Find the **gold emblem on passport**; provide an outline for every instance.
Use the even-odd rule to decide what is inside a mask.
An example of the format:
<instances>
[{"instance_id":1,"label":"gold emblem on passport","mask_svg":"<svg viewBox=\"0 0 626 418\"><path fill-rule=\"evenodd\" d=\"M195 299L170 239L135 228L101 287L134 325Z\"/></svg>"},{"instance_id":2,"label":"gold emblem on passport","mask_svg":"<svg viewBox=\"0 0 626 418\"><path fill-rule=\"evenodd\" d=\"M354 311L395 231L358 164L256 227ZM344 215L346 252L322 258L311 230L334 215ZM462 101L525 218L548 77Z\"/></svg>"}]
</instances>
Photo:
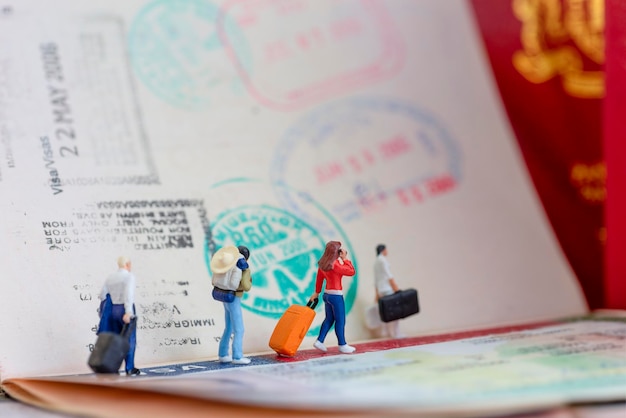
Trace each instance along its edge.
<instances>
[{"instance_id":1,"label":"gold emblem on passport","mask_svg":"<svg viewBox=\"0 0 626 418\"><path fill-rule=\"evenodd\" d=\"M606 196L606 175L607 177L606 165L603 161L590 164L579 162L573 164L570 170L570 182L577 188L582 199L589 203L596 204L601 204L605 202Z\"/></svg>"},{"instance_id":2,"label":"gold emblem on passport","mask_svg":"<svg viewBox=\"0 0 626 418\"><path fill-rule=\"evenodd\" d=\"M604 0L512 0L512 8L515 15L522 23L521 40L523 49L515 52L512 59L513 65L520 74L529 81L535 83L542 83L556 77L560 77L565 92L571 96L583 98L603 98L605 88L603 71L597 69L604 63Z\"/></svg>"}]
</instances>

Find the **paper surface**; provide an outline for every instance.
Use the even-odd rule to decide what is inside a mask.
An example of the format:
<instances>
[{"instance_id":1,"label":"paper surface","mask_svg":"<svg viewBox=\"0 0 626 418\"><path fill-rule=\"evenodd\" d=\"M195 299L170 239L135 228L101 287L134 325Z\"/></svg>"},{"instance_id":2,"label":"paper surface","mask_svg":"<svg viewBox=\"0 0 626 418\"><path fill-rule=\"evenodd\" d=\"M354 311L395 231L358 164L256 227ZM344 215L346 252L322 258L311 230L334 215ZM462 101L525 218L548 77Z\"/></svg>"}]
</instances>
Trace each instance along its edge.
<instances>
[{"instance_id":1,"label":"paper surface","mask_svg":"<svg viewBox=\"0 0 626 418\"><path fill-rule=\"evenodd\" d=\"M353 355L340 355L296 363L231 369L221 372L198 373L185 378L154 380L139 380L127 383L134 386L242 403L303 408L344 409L367 408L388 409L449 409L471 407L478 409L504 405L512 408L533 405L546 405L570 402L625 400L626 396L626 324L622 322L600 322L590 321L566 324L526 331ZM243 392L247 394L243 400L239 394Z\"/></svg>"},{"instance_id":2,"label":"paper surface","mask_svg":"<svg viewBox=\"0 0 626 418\"><path fill-rule=\"evenodd\" d=\"M4 396L0 394L0 415L4 418L23 418L27 417L36 418L61 418L69 416L64 414L55 413L40 409L5 398Z\"/></svg>"},{"instance_id":3,"label":"paper surface","mask_svg":"<svg viewBox=\"0 0 626 418\"><path fill-rule=\"evenodd\" d=\"M346 355L331 353L307 360L286 361L276 357L266 356L254 357L250 366L221 365L217 362L166 366L146 370L147 377L132 378L91 375L48 379L48 382L84 383L89 387L97 385L126 390L130 395L134 389L240 405L300 411L365 412L407 413L458 416L492 415L562 407L571 403L626 401L626 321L615 319L580 320L551 325L533 326L512 331L484 332L469 338L450 338L442 336L440 342L408 344L404 347L369 351L367 345L360 346L356 354Z\"/></svg>"},{"instance_id":4,"label":"paper surface","mask_svg":"<svg viewBox=\"0 0 626 418\"><path fill-rule=\"evenodd\" d=\"M342 240L358 274L343 281L348 316L346 333L349 343L370 338L362 312L374 299L373 268L376 244L387 243L392 271L400 288L415 287L420 291L421 314L401 324L404 335L526 321L584 313L586 308L580 289L550 230L527 175L497 95L468 6L462 1L233 1L135 1L45 2L32 0L8 3L0 18L0 50L0 260L3 266L0 297L1 334L0 377L85 372L97 322L98 292L119 255L130 255L137 280L136 303L139 316L137 366L215 357L224 322L222 306L211 299L208 263L212 249L227 244L248 245L254 288L244 297L244 352L265 351L274 325L288 305L305 303L313 290L317 261L327 240ZM322 306L302 347L311 346L324 315Z\"/></svg>"}]
</instances>

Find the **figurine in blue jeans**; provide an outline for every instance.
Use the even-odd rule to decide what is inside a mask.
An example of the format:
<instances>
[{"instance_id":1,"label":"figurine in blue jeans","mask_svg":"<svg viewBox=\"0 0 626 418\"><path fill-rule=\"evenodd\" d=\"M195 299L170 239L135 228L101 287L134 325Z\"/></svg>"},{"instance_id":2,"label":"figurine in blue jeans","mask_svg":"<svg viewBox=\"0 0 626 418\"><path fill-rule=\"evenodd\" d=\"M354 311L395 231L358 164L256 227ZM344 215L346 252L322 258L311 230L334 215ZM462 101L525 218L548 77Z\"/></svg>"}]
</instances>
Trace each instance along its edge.
<instances>
[{"instance_id":1,"label":"figurine in blue jeans","mask_svg":"<svg viewBox=\"0 0 626 418\"><path fill-rule=\"evenodd\" d=\"M129 258L122 256L117 259L118 271L107 277L99 296L101 302L99 311L100 319L99 325L97 333L106 332L121 334L124 324L130 324L131 318L135 315L134 294L136 280L135 276L131 272L131 262ZM125 370L127 375L133 376L142 373L134 365L134 359L136 344L136 328L133 328L129 338L130 349L125 358Z\"/></svg>"},{"instance_id":2,"label":"figurine in blue jeans","mask_svg":"<svg viewBox=\"0 0 626 418\"><path fill-rule=\"evenodd\" d=\"M225 282L222 287L235 292L234 300L230 302L222 302L225 313L225 327L219 345L218 355L220 363L248 364L252 361L248 358L243 356L243 342L244 328L241 304L241 299L244 291L249 291L251 287L251 276L249 266L247 260L249 257L249 251L247 247L243 246L236 247L232 246L226 246L217 251L211 260L210 265L213 274L226 275L229 282L238 281L238 286L228 289ZM232 357L229 352L231 337L232 335Z\"/></svg>"},{"instance_id":3,"label":"figurine in blue jeans","mask_svg":"<svg viewBox=\"0 0 626 418\"><path fill-rule=\"evenodd\" d=\"M323 282L326 281L326 285L323 300L325 304L325 319L321 325L318 338L314 343L314 347L323 352L327 352L324 341L329 330L334 325L339 347L339 352L347 354L352 353L357 349L348 344L345 339L345 328L346 318L345 305L342 287L342 280L344 276L354 276L356 273L354 266L347 256L347 250L342 247L341 242L337 241L329 241L322 256L318 261L318 269L316 280L315 291L309 299L314 301L322 290Z\"/></svg>"}]
</instances>

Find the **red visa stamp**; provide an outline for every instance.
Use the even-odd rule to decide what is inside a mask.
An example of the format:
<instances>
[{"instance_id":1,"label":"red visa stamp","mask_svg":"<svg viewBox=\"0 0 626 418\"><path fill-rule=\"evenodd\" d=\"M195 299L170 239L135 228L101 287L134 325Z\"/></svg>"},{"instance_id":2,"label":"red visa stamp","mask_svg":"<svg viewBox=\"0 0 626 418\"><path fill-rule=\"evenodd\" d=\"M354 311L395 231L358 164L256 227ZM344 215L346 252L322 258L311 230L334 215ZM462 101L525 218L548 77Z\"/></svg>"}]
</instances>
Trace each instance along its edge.
<instances>
[{"instance_id":1,"label":"red visa stamp","mask_svg":"<svg viewBox=\"0 0 626 418\"><path fill-rule=\"evenodd\" d=\"M249 93L262 105L279 110L291 110L319 102L327 98L350 92L375 82L390 78L403 66L405 53L404 45L382 0L229 0L223 7L218 20L218 32L227 53L234 64ZM237 33L229 32L225 23L226 19L234 21L240 29Z\"/></svg>"}]
</instances>

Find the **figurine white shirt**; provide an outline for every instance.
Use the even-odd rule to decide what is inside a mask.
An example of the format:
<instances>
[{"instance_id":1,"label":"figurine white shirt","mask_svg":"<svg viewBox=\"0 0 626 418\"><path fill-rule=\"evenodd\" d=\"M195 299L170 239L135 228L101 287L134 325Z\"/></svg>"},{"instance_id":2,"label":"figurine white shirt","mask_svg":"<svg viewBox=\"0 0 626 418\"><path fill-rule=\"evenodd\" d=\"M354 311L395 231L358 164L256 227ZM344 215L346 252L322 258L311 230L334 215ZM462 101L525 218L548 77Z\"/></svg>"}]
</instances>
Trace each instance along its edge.
<instances>
[{"instance_id":1,"label":"figurine white shirt","mask_svg":"<svg viewBox=\"0 0 626 418\"><path fill-rule=\"evenodd\" d=\"M393 289L389 281L389 280L393 278L389 266L389 264L386 258L383 254L379 254L376 259L374 266L374 272L375 286L380 296L388 295L393 293Z\"/></svg>"},{"instance_id":2,"label":"figurine white shirt","mask_svg":"<svg viewBox=\"0 0 626 418\"><path fill-rule=\"evenodd\" d=\"M128 314L133 315L134 292L136 279L134 275L124 268L120 268L117 272L108 276L104 284L101 292L99 296L100 300L104 300L108 292L110 296L113 304L123 304L125 308L125 313Z\"/></svg>"}]
</instances>

